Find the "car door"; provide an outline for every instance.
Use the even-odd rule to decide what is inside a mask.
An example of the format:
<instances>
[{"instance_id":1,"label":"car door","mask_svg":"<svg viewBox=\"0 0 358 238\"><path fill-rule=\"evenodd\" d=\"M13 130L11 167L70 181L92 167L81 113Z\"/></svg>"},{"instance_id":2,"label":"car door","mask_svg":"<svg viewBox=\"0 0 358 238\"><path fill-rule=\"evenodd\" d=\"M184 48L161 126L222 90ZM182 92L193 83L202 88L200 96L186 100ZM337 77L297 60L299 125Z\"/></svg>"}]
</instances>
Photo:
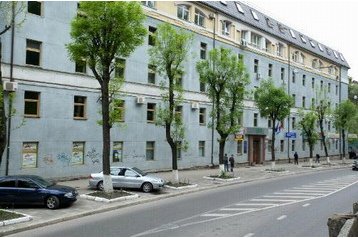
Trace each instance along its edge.
<instances>
[{"instance_id":1,"label":"car door","mask_svg":"<svg viewBox=\"0 0 358 238\"><path fill-rule=\"evenodd\" d=\"M129 188L140 188L141 186L141 177L134 171L130 169L127 169L125 172L125 177L124 175L125 182L125 186Z\"/></svg>"},{"instance_id":2,"label":"car door","mask_svg":"<svg viewBox=\"0 0 358 238\"><path fill-rule=\"evenodd\" d=\"M43 193L41 188L35 183L32 180L23 178L19 178L17 182L17 190L16 203L19 204L43 204L44 202L44 193Z\"/></svg>"},{"instance_id":3,"label":"car door","mask_svg":"<svg viewBox=\"0 0 358 238\"><path fill-rule=\"evenodd\" d=\"M6 178L0 181L0 204L13 204L15 203L15 199L17 192L16 183L15 185L16 179L14 178Z\"/></svg>"},{"instance_id":4,"label":"car door","mask_svg":"<svg viewBox=\"0 0 358 238\"><path fill-rule=\"evenodd\" d=\"M113 187L116 188L120 187L120 178L119 180L118 175L120 172L120 168L114 168L112 169L111 170L111 175Z\"/></svg>"}]
</instances>

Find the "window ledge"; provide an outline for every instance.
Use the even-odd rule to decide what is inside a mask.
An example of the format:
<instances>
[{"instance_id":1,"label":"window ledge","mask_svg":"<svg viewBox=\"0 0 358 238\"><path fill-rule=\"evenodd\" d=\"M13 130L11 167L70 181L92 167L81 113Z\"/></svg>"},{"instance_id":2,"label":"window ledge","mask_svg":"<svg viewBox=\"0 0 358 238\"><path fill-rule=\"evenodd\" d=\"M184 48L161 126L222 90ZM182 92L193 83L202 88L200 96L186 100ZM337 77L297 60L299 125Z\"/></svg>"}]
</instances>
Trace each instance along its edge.
<instances>
[{"instance_id":1,"label":"window ledge","mask_svg":"<svg viewBox=\"0 0 358 238\"><path fill-rule=\"evenodd\" d=\"M87 120L87 118L85 117L81 118L83 117L75 117L72 119L77 120Z\"/></svg>"},{"instance_id":2,"label":"window ledge","mask_svg":"<svg viewBox=\"0 0 358 238\"><path fill-rule=\"evenodd\" d=\"M40 116L38 115L24 115L25 118L40 118Z\"/></svg>"}]
</instances>

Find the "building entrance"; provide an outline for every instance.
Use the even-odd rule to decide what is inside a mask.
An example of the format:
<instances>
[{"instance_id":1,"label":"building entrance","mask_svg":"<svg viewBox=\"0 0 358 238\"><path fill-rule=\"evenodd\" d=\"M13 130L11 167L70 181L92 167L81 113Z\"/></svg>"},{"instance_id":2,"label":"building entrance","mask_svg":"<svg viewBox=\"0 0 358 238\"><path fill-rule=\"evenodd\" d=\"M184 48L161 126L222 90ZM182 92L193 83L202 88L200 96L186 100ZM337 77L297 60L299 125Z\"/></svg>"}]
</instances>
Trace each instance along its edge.
<instances>
[{"instance_id":1,"label":"building entrance","mask_svg":"<svg viewBox=\"0 0 358 238\"><path fill-rule=\"evenodd\" d=\"M249 143L249 150L248 157L249 161L248 161L250 165L258 164L262 164L265 159L265 155L264 150L265 152L265 145L264 147L265 141L265 136L260 136L254 135L256 136L250 136L248 137Z\"/></svg>"}]
</instances>

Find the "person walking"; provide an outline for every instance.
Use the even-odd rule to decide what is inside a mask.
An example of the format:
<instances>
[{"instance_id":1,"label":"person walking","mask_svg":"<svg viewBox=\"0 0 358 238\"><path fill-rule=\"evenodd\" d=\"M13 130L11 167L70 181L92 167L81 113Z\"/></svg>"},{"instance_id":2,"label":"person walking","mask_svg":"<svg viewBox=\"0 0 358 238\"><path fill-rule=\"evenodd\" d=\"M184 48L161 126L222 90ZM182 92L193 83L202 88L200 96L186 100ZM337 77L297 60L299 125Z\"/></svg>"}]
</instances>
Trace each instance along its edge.
<instances>
[{"instance_id":1,"label":"person walking","mask_svg":"<svg viewBox=\"0 0 358 238\"><path fill-rule=\"evenodd\" d=\"M227 172L229 171L228 166L228 157L226 153L224 156L224 171Z\"/></svg>"},{"instance_id":2,"label":"person walking","mask_svg":"<svg viewBox=\"0 0 358 238\"><path fill-rule=\"evenodd\" d=\"M317 152L316 157L315 163L320 163L320 156Z\"/></svg>"},{"instance_id":3,"label":"person walking","mask_svg":"<svg viewBox=\"0 0 358 238\"><path fill-rule=\"evenodd\" d=\"M232 173L233 171L235 161L234 158L234 156L233 153L229 159L230 165L230 169Z\"/></svg>"},{"instance_id":4,"label":"person walking","mask_svg":"<svg viewBox=\"0 0 358 238\"><path fill-rule=\"evenodd\" d=\"M297 164L298 166L298 155L296 151L294 154L294 164Z\"/></svg>"}]
</instances>

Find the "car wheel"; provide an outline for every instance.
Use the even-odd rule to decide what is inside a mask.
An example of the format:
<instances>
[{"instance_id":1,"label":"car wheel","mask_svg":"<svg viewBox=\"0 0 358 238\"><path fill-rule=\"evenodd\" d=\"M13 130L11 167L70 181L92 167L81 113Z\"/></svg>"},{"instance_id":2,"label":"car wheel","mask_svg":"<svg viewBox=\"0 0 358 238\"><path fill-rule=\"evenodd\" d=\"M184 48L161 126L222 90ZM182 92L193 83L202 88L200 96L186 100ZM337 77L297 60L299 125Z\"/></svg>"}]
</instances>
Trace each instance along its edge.
<instances>
[{"instance_id":1,"label":"car wheel","mask_svg":"<svg viewBox=\"0 0 358 238\"><path fill-rule=\"evenodd\" d=\"M151 183L147 182L143 184L142 187L143 192L148 193L152 191L153 189L153 185Z\"/></svg>"},{"instance_id":2,"label":"car wheel","mask_svg":"<svg viewBox=\"0 0 358 238\"><path fill-rule=\"evenodd\" d=\"M97 187L98 190L103 191L104 190L103 181L99 181L101 182L98 182Z\"/></svg>"},{"instance_id":3,"label":"car wheel","mask_svg":"<svg viewBox=\"0 0 358 238\"><path fill-rule=\"evenodd\" d=\"M46 207L50 209L57 209L59 207L60 203L59 199L57 198L59 197L53 196L49 196L46 200Z\"/></svg>"}]
</instances>

